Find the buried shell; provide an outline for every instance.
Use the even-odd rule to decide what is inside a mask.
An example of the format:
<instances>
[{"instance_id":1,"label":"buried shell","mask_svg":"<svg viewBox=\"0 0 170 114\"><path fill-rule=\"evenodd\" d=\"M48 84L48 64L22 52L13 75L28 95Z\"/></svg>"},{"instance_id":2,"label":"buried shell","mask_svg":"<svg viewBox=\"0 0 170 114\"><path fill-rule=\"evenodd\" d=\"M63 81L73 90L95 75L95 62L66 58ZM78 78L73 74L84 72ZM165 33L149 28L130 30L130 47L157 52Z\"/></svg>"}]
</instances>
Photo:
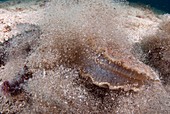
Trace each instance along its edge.
<instances>
[{"instance_id":1,"label":"buried shell","mask_svg":"<svg viewBox=\"0 0 170 114\"><path fill-rule=\"evenodd\" d=\"M127 53L123 53L123 51L114 50L112 47L107 46L97 47L96 43L92 43L91 45L91 41L83 42L78 42L74 40L73 41L69 41L68 50L62 49L62 47L60 47L60 51L61 55L60 59L62 66L64 62L67 68L68 67L72 67L77 68L81 76L85 78L90 78L95 85L102 87L106 87L110 89L117 89L132 90L136 91L137 90L143 85L151 81L159 81L159 78L157 74L148 66L141 62L132 55L133 54ZM101 48L103 47L108 47L106 48Z\"/></svg>"},{"instance_id":2,"label":"buried shell","mask_svg":"<svg viewBox=\"0 0 170 114\"><path fill-rule=\"evenodd\" d=\"M99 53L96 53L96 56L91 58L92 59L85 59L87 60L83 67L81 67L80 72L81 76L85 77L89 77L92 81L95 84L101 87L107 87L110 89L118 89L120 88L126 90L132 90L136 91L137 90L148 81L159 81L159 79L157 75L150 67L139 61L133 57L132 56L125 59L118 59L111 56L110 56L108 52L106 51L103 52L99 51Z\"/></svg>"}]
</instances>

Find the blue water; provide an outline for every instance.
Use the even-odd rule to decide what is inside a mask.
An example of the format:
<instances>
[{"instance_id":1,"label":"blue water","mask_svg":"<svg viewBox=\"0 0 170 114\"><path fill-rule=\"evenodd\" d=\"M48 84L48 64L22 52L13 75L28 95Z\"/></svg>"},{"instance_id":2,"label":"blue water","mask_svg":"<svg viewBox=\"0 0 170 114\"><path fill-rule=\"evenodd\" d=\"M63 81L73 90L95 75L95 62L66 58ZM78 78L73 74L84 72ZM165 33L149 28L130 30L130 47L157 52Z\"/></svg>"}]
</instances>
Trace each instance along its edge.
<instances>
[{"instance_id":1,"label":"blue water","mask_svg":"<svg viewBox=\"0 0 170 114\"><path fill-rule=\"evenodd\" d=\"M9 0L0 0L0 2L4 2Z\"/></svg>"},{"instance_id":2,"label":"blue water","mask_svg":"<svg viewBox=\"0 0 170 114\"><path fill-rule=\"evenodd\" d=\"M144 5L146 5L154 9L162 11L166 13L170 13L170 0L127 0L128 2L137 4L141 5L139 4ZM0 0L0 2L11 1L9 0ZM28 0L20 0L23 1L30 1ZM13 1L15 0L10 0Z\"/></svg>"},{"instance_id":3,"label":"blue water","mask_svg":"<svg viewBox=\"0 0 170 114\"><path fill-rule=\"evenodd\" d=\"M130 3L134 3L144 5L150 6L150 7L155 9L158 10L162 11L166 13L170 13L170 0L126 0L130 2Z\"/></svg>"}]
</instances>

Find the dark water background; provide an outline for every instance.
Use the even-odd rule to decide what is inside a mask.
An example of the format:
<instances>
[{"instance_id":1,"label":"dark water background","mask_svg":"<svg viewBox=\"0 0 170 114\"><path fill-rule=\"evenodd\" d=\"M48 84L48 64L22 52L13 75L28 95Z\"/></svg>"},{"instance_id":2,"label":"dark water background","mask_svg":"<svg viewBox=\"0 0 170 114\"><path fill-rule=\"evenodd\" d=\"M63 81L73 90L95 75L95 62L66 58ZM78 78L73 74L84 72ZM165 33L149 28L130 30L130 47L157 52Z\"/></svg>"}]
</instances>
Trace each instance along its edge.
<instances>
[{"instance_id":1,"label":"dark water background","mask_svg":"<svg viewBox=\"0 0 170 114\"><path fill-rule=\"evenodd\" d=\"M135 4L145 6L147 6L151 8L156 11L161 12L162 10L162 13L170 13L170 0L127 0L129 3L134 5ZM9 1L7 2L12 1L17 1L15 0L0 0L0 2L2 2ZM22 1L28 1L26 2L31 1L33 0L31 0L19 0Z\"/></svg>"},{"instance_id":2,"label":"dark water background","mask_svg":"<svg viewBox=\"0 0 170 114\"><path fill-rule=\"evenodd\" d=\"M154 10L159 10L164 12L165 13L170 13L170 0L126 0L129 1L131 3L139 4L143 5L147 5L152 8L154 8Z\"/></svg>"},{"instance_id":3,"label":"dark water background","mask_svg":"<svg viewBox=\"0 0 170 114\"><path fill-rule=\"evenodd\" d=\"M0 0L0 2L4 2L9 0Z\"/></svg>"}]
</instances>

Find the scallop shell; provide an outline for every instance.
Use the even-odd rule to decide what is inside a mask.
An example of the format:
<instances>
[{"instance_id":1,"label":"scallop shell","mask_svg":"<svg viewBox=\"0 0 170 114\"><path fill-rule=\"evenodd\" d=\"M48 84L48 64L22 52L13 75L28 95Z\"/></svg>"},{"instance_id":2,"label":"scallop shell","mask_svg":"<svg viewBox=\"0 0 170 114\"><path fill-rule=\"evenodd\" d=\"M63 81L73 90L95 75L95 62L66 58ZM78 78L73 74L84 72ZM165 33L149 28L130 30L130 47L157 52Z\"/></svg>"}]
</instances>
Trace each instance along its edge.
<instances>
[{"instance_id":1,"label":"scallop shell","mask_svg":"<svg viewBox=\"0 0 170 114\"><path fill-rule=\"evenodd\" d=\"M142 62L135 58L132 54L125 50L112 47L98 43L98 44L94 41L90 39L86 42L77 42L76 40L70 41L69 42L67 48L62 47L63 45L59 48L61 53L60 61L63 66L63 62L68 67L76 67L80 73L80 76L87 78L90 78L95 85L102 87L107 87L110 89L121 89L119 88L126 90L138 90L141 86L146 84L147 82L154 81L159 81L159 78L157 74L150 67L146 65Z\"/></svg>"},{"instance_id":2,"label":"scallop shell","mask_svg":"<svg viewBox=\"0 0 170 114\"><path fill-rule=\"evenodd\" d=\"M91 57L87 59L87 57L85 60L83 66L80 70L80 75L84 77L89 77L92 81L95 84L101 87L107 87L110 89L118 89L120 88L126 90L132 90L136 91L143 85L148 82L153 81L159 81L159 78L157 74L148 66L141 62L131 55L130 55L127 57L121 57L117 58L110 55L109 51L105 50L99 51L98 51Z\"/></svg>"}]
</instances>

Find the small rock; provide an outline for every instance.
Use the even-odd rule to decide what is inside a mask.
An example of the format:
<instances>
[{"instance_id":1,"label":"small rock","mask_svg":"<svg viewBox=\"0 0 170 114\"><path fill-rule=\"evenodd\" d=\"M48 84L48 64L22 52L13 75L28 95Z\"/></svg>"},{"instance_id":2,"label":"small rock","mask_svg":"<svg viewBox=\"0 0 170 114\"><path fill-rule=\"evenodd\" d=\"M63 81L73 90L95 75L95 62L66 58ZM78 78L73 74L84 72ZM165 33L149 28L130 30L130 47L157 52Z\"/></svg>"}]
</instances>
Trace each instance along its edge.
<instances>
[{"instance_id":1,"label":"small rock","mask_svg":"<svg viewBox=\"0 0 170 114\"><path fill-rule=\"evenodd\" d=\"M18 8L17 6L16 11L23 11L25 9L21 8Z\"/></svg>"},{"instance_id":2,"label":"small rock","mask_svg":"<svg viewBox=\"0 0 170 114\"><path fill-rule=\"evenodd\" d=\"M12 30L10 26L8 25L6 25L3 30L3 32L8 32Z\"/></svg>"},{"instance_id":3,"label":"small rock","mask_svg":"<svg viewBox=\"0 0 170 114\"><path fill-rule=\"evenodd\" d=\"M0 19L0 24L4 24L4 19Z\"/></svg>"}]
</instances>

